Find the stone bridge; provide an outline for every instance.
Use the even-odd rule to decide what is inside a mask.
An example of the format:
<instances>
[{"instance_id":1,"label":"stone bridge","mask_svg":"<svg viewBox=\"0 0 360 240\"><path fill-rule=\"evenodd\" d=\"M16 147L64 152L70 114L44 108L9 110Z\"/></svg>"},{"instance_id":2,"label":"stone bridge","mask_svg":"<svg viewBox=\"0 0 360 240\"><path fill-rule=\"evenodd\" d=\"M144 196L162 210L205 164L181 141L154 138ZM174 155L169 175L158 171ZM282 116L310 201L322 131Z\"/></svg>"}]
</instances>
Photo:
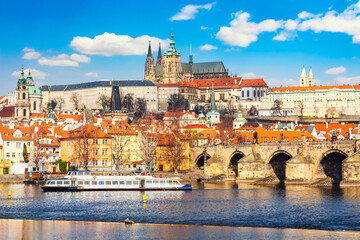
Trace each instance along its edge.
<instances>
[{"instance_id":1,"label":"stone bridge","mask_svg":"<svg viewBox=\"0 0 360 240\"><path fill-rule=\"evenodd\" d=\"M192 148L192 167L197 168L204 169L205 174L211 177L223 174L229 177L234 177L238 180L254 180L263 179L269 177L275 177L281 181L290 182L312 182L330 177L334 183L347 182L360 182L360 143L355 140L347 140L349 141L302 142L280 143L268 143L252 144L248 143L226 146L223 145Z\"/></svg>"}]
</instances>

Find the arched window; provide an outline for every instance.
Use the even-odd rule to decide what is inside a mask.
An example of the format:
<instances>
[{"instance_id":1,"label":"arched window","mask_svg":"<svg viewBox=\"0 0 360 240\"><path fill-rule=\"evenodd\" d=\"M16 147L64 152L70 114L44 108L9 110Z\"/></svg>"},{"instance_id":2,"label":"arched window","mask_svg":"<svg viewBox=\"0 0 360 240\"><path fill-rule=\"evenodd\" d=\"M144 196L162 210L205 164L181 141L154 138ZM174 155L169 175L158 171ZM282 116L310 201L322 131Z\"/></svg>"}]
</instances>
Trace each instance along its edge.
<instances>
[{"instance_id":1,"label":"arched window","mask_svg":"<svg viewBox=\"0 0 360 240\"><path fill-rule=\"evenodd\" d=\"M254 97L256 97L256 90L254 90Z\"/></svg>"},{"instance_id":2,"label":"arched window","mask_svg":"<svg viewBox=\"0 0 360 240\"><path fill-rule=\"evenodd\" d=\"M260 97L260 90L257 91L257 96Z\"/></svg>"},{"instance_id":3,"label":"arched window","mask_svg":"<svg viewBox=\"0 0 360 240\"><path fill-rule=\"evenodd\" d=\"M18 108L16 111L16 116L18 117L19 116L18 113Z\"/></svg>"},{"instance_id":4,"label":"arched window","mask_svg":"<svg viewBox=\"0 0 360 240\"><path fill-rule=\"evenodd\" d=\"M248 89L247 92L247 97L250 97L250 94Z\"/></svg>"},{"instance_id":5,"label":"arched window","mask_svg":"<svg viewBox=\"0 0 360 240\"><path fill-rule=\"evenodd\" d=\"M36 101L34 101L33 106L33 110L36 110Z\"/></svg>"},{"instance_id":6,"label":"arched window","mask_svg":"<svg viewBox=\"0 0 360 240\"><path fill-rule=\"evenodd\" d=\"M242 96L244 99L244 91L242 91Z\"/></svg>"},{"instance_id":7,"label":"arched window","mask_svg":"<svg viewBox=\"0 0 360 240\"><path fill-rule=\"evenodd\" d=\"M20 93L18 93L18 99L20 99Z\"/></svg>"},{"instance_id":8,"label":"arched window","mask_svg":"<svg viewBox=\"0 0 360 240\"><path fill-rule=\"evenodd\" d=\"M26 109L23 109L23 116L26 116Z\"/></svg>"},{"instance_id":9,"label":"arched window","mask_svg":"<svg viewBox=\"0 0 360 240\"><path fill-rule=\"evenodd\" d=\"M23 93L23 99L27 98L26 97L26 93Z\"/></svg>"}]
</instances>

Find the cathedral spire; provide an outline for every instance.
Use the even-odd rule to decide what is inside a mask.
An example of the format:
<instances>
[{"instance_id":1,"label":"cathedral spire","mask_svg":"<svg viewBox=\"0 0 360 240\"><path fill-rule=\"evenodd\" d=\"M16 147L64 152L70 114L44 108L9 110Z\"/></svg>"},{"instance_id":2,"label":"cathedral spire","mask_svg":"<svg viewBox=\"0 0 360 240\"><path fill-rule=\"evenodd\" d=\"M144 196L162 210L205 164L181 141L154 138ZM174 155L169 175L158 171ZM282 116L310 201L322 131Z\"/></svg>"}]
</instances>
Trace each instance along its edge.
<instances>
[{"instance_id":1,"label":"cathedral spire","mask_svg":"<svg viewBox=\"0 0 360 240\"><path fill-rule=\"evenodd\" d=\"M309 74L309 78L314 78L311 66L310 68Z\"/></svg>"},{"instance_id":2,"label":"cathedral spire","mask_svg":"<svg viewBox=\"0 0 360 240\"><path fill-rule=\"evenodd\" d=\"M162 64L162 57L161 48L161 44L159 41L159 47L157 59L156 64L156 66L161 66Z\"/></svg>"},{"instance_id":3,"label":"cathedral spire","mask_svg":"<svg viewBox=\"0 0 360 240\"><path fill-rule=\"evenodd\" d=\"M189 63L192 67L193 63L193 59L192 50L192 45L190 41L190 50L189 59Z\"/></svg>"},{"instance_id":4,"label":"cathedral spire","mask_svg":"<svg viewBox=\"0 0 360 240\"><path fill-rule=\"evenodd\" d=\"M148 53L147 56L152 56L151 46L151 42L149 41Z\"/></svg>"}]
</instances>

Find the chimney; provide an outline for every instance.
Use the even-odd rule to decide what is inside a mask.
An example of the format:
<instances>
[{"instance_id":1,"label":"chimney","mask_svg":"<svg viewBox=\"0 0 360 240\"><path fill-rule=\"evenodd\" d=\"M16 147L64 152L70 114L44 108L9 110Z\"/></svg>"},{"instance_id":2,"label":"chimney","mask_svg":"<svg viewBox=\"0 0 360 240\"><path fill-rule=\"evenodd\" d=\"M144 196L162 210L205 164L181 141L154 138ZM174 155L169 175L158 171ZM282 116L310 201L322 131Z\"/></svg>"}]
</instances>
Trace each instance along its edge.
<instances>
[{"instance_id":1,"label":"chimney","mask_svg":"<svg viewBox=\"0 0 360 240\"><path fill-rule=\"evenodd\" d=\"M328 129L328 122L326 122L326 129Z\"/></svg>"}]
</instances>

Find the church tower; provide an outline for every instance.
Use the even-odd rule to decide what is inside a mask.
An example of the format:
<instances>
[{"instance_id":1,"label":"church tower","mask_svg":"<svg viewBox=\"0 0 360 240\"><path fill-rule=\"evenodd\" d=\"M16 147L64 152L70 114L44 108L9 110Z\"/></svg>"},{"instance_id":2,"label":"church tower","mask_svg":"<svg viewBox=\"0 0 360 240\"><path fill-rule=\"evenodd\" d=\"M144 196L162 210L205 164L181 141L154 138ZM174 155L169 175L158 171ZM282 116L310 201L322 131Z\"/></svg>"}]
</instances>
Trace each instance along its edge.
<instances>
[{"instance_id":1,"label":"church tower","mask_svg":"<svg viewBox=\"0 0 360 240\"><path fill-rule=\"evenodd\" d=\"M21 73L17 83L17 87L15 93L16 97L15 110L15 119L19 121L29 121L30 117L30 111L29 96L28 91L29 91L27 83L27 79L26 79L24 74L23 67L22 68Z\"/></svg>"},{"instance_id":2,"label":"church tower","mask_svg":"<svg viewBox=\"0 0 360 240\"><path fill-rule=\"evenodd\" d=\"M310 69L308 79L308 86L314 86L314 78L311 66Z\"/></svg>"},{"instance_id":3,"label":"church tower","mask_svg":"<svg viewBox=\"0 0 360 240\"><path fill-rule=\"evenodd\" d=\"M161 47L161 43L159 43L159 47L157 59L156 64L156 66L161 66L162 64L162 58Z\"/></svg>"},{"instance_id":4,"label":"church tower","mask_svg":"<svg viewBox=\"0 0 360 240\"><path fill-rule=\"evenodd\" d=\"M304 86L308 86L308 78L306 74L306 73L304 65L301 73L301 74L299 78L300 83L300 87Z\"/></svg>"},{"instance_id":5,"label":"church tower","mask_svg":"<svg viewBox=\"0 0 360 240\"><path fill-rule=\"evenodd\" d=\"M151 49L151 43L149 42L148 52L146 61L145 66L144 76L144 80L148 80L155 81L155 69L154 60Z\"/></svg>"},{"instance_id":6,"label":"church tower","mask_svg":"<svg viewBox=\"0 0 360 240\"><path fill-rule=\"evenodd\" d=\"M176 73L181 61L180 53L181 52L176 50L173 32L172 31L171 36L170 44L168 51L164 53L163 77L163 83L176 83Z\"/></svg>"}]
</instances>

